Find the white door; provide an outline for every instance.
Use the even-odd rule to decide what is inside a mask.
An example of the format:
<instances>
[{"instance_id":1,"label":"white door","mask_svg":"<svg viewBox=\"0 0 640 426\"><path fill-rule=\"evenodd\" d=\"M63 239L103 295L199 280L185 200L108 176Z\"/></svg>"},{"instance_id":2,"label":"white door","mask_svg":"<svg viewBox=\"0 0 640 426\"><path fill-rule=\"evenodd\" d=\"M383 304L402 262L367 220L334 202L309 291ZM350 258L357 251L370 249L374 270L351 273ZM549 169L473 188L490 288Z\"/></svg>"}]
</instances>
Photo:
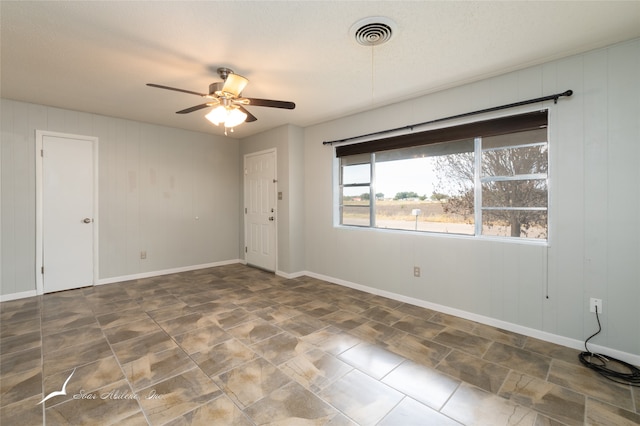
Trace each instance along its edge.
<instances>
[{"instance_id":1,"label":"white door","mask_svg":"<svg viewBox=\"0 0 640 426\"><path fill-rule=\"evenodd\" d=\"M244 170L245 176L245 258L248 264L272 271L276 271L276 170L275 151L255 154L245 156L245 166Z\"/></svg>"},{"instance_id":2,"label":"white door","mask_svg":"<svg viewBox=\"0 0 640 426\"><path fill-rule=\"evenodd\" d=\"M42 139L42 207L42 267L43 287L45 293L94 285L94 226L98 226L94 220L94 140L44 135Z\"/></svg>"}]
</instances>

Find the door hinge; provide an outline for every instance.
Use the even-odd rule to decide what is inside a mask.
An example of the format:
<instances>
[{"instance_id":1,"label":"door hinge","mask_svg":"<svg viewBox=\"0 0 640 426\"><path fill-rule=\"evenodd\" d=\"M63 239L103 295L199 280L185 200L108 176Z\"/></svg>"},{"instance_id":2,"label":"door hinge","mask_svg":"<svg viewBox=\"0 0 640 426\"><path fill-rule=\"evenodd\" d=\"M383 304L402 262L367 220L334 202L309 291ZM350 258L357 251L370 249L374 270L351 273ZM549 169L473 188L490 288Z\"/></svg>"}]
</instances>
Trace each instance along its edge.
<instances>
[{"instance_id":1,"label":"door hinge","mask_svg":"<svg viewBox=\"0 0 640 426\"><path fill-rule=\"evenodd\" d=\"M40 150L41 157L43 157L43 149Z\"/></svg>"},{"instance_id":2,"label":"door hinge","mask_svg":"<svg viewBox=\"0 0 640 426\"><path fill-rule=\"evenodd\" d=\"M44 266L42 266L41 269L41 274L44 274Z\"/></svg>"},{"instance_id":3,"label":"door hinge","mask_svg":"<svg viewBox=\"0 0 640 426\"><path fill-rule=\"evenodd\" d=\"M245 248L245 253L248 253L248 249L246 245Z\"/></svg>"},{"instance_id":4,"label":"door hinge","mask_svg":"<svg viewBox=\"0 0 640 426\"><path fill-rule=\"evenodd\" d=\"M246 207L245 207L244 211L245 209L245 213L246 215L248 211Z\"/></svg>"}]
</instances>

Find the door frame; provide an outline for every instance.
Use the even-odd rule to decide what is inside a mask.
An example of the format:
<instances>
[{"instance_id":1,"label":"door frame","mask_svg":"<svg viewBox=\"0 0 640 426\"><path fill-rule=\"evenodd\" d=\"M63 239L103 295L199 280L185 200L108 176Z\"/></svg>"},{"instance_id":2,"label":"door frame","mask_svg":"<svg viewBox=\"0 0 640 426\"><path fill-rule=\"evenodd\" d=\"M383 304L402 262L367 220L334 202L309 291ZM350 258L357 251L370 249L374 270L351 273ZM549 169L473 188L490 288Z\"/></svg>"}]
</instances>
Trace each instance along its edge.
<instances>
[{"instance_id":1,"label":"door frame","mask_svg":"<svg viewBox=\"0 0 640 426\"><path fill-rule=\"evenodd\" d=\"M274 263L272 272L277 273L278 269L278 209L278 200L277 196L278 192L278 178L277 155L277 148L272 148L260 151L248 153L243 156L243 207L242 212L244 227L244 247L248 247L247 232L247 214L245 213L247 208L247 197L248 193L247 188L246 174L247 166L247 159L250 157L267 154L273 154L274 160L274 191L273 196L275 201L274 212L275 219L274 224L274 235L273 235L275 247L274 254ZM244 265L248 264L247 259L247 252L244 250Z\"/></svg>"},{"instance_id":2,"label":"door frame","mask_svg":"<svg viewBox=\"0 0 640 426\"><path fill-rule=\"evenodd\" d=\"M92 143L93 161L93 217L94 221L93 232L93 270L92 285L96 284L98 280L99 263L98 248L98 229L99 225L98 214L98 137L80 135L40 130L36 130L35 145L36 177L36 242L35 265L36 287L36 294L40 295L44 294L44 283L42 270L43 266L43 183L43 158L42 154L44 137L47 136L71 139L77 139Z\"/></svg>"}]
</instances>

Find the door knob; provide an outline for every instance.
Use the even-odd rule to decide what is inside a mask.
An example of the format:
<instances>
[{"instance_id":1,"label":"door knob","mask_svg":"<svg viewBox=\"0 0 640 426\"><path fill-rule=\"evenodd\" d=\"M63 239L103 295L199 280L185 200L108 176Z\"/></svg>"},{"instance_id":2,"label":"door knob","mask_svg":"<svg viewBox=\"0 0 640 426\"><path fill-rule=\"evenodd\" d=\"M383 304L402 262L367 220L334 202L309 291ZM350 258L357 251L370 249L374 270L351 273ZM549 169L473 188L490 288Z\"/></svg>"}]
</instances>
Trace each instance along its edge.
<instances>
[{"instance_id":1,"label":"door knob","mask_svg":"<svg viewBox=\"0 0 640 426\"><path fill-rule=\"evenodd\" d=\"M271 221L274 221L274 217L272 216L268 218L270 222Z\"/></svg>"},{"instance_id":2,"label":"door knob","mask_svg":"<svg viewBox=\"0 0 640 426\"><path fill-rule=\"evenodd\" d=\"M83 219L83 223L86 223L87 224L92 222L92 219L88 218L84 218L86 219Z\"/></svg>"}]
</instances>

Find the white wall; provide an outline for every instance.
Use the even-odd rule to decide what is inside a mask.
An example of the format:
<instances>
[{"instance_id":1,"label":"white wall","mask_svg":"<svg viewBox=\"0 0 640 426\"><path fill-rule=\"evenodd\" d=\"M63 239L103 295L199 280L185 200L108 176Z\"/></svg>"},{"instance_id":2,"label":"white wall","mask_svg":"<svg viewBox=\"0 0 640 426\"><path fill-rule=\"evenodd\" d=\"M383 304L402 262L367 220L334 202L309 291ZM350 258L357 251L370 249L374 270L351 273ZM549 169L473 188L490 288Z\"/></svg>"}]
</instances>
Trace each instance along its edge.
<instances>
[{"instance_id":1,"label":"white wall","mask_svg":"<svg viewBox=\"0 0 640 426\"><path fill-rule=\"evenodd\" d=\"M310 273L350 285L357 285L462 312L471 318L478 318L567 339L582 340L598 329L594 315L588 312L588 298L603 298L603 333L594 339L595 343L640 358L640 229L640 95L640 39L607 48L564 59L311 127L305 129L305 228L306 268ZM457 237L334 227L334 150L321 142L402 126L561 92L574 90L573 97L545 103L550 109L550 217L548 246ZM413 265L422 267L422 278L413 278Z\"/></svg>"},{"instance_id":2,"label":"white wall","mask_svg":"<svg viewBox=\"0 0 640 426\"><path fill-rule=\"evenodd\" d=\"M21 294L35 290L35 129L99 137L99 280L106 281L142 274L238 260L237 232L239 221L237 209L241 192L238 180L238 143L230 139L154 125L2 99L1 166L1 295ZM141 250L147 250L147 260L140 260Z\"/></svg>"}]
</instances>

